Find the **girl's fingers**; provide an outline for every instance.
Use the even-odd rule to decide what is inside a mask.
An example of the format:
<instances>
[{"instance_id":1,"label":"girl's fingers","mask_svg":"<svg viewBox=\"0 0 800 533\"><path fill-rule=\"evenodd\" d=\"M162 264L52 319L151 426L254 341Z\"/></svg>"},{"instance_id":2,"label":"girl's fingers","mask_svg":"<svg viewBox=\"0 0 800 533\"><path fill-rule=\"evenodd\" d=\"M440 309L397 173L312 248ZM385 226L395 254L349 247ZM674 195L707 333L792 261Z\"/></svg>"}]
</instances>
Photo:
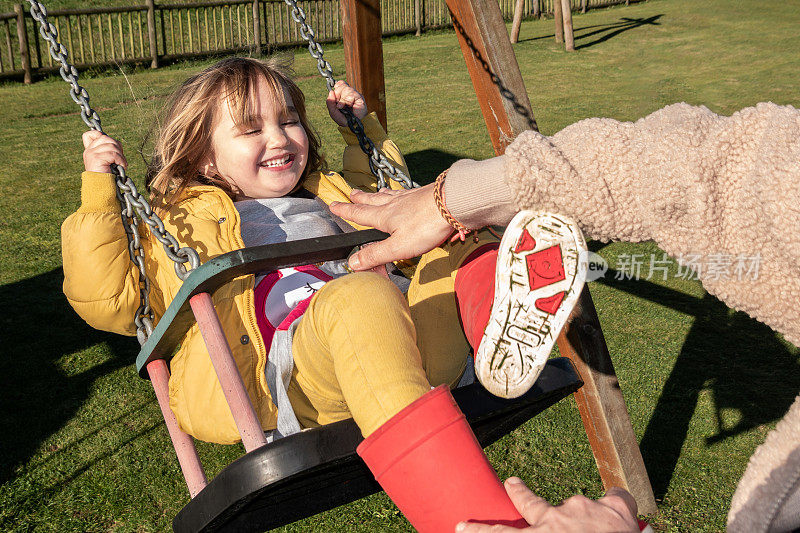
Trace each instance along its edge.
<instances>
[{"instance_id":1,"label":"girl's fingers","mask_svg":"<svg viewBox=\"0 0 800 533\"><path fill-rule=\"evenodd\" d=\"M109 163L113 163L118 165L122 167L123 169L127 169L127 161L124 155L121 151L115 150L110 150L106 152L107 156L107 160Z\"/></svg>"},{"instance_id":2,"label":"girl's fingers","mask_svg":"<svg viewBox=\"0 0 800 533\"><path fill-rule=\"evenodd\" d=\"M337 97L334 91L330 91L327 98L326 99L326 104L330 113L337 109Z\"/></svg>"},{"instance_id":3,"label":"girl's fingers","mask_svg":"<svg viewBox=\"0 0 800 533\"><path fill-rule=\"evenodd\" d=\"M88 150L84 152L84 163L87 171L100 172L110 172L110 165L114 164L118 165L124 169L127 169L127 161L121 150L116 146L112 144L105 144L98 147Z\"/></svg>"},{"instance_id":4,"label":"girl's fingers","mask_svg":"<svg viewBox=\"0 0 800 533\"><path fill-rule=\"evenodd\" d=\"M115 143L104 143L97 146L94 146L87 150L95 154L118 154L123 155L124 153L119 145Z\"/></svg>"},{"instance_id":5,"label":"girl's fingers","mask_svg":"<svg viewBox=\"0 0 800 533\"><path fill-rule=\"evenodd\" d=\"M101 138L94 141L86 150L89 151L104 151L113 150L117 151L122 152L122 149L119 143L109 138Z\"/></svg>"},{"instance_id":6,"label":"girl's fingers","mask_svg":"<svg viewBox=\"0 0 800 533\"><path fill-rule=\"evenodd\" d=\"M95 132L99 134L91 137L90 138L88 146L86 144L86 137L84 136L85 149L93 149L98 148L104 145L112 145L118 147L121 151L121 144L115 139L106 135Z\"/></svg>"},{"instance_id":7,"label":"girl's fingers","mask_svg":"<svg viewBox=\"0 0 800 533\"><path fill-rule=\"evenodd\" d=\"M366 103L362 95L342 80L338 80L335 84L333 88L329 93L326 102L330 114L334 121L341 126L347 126L347 120L341 112L344 107L349 107L353 110L356 117L362 119L367 113L367 108Z\"/></svg>"},{"instance_id":8,"label":"girl's fingers","mask_svg":"<svg viewBox=\"0 0 800 533\"><path fill-rule=\"evenodd\" d=\"M357 105L357 101L363 101L363 96L356 90L348 85L345 81L339 80L331 91L340 108L343 105L347 105L352 106Z\"/></svg>"},{"instance_id":9,"label":"girl's fingers","mask_svg":"<svg viewBox=\"0 0 800 533\"><path fill-rule=\"evenodd\" d=\"M100 137L104 136L102 133L96 130L88 130L82 134L82 139L84 147L87 148L95 141Z\"/></svg>"}]
</instances>

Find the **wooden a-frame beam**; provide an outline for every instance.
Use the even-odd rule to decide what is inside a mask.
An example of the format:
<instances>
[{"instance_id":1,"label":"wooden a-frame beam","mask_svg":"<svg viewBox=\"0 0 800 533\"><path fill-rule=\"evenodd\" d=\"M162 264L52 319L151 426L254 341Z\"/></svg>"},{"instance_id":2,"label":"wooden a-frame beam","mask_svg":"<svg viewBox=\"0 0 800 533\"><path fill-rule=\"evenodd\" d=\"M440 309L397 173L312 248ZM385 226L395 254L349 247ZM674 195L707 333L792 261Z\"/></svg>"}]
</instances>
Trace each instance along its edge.
<instances>
[{"instance_id":1,"label":"wooden a-frame beam","mask_svg":"<svg viewBox=\"0 0 800 533\"><path fill-rule=\"evenodd\" d=\"M516 136L528 129L538 130L524 83L496 0L469 0L446 0L461 48L495 152L500 155Z\"/></svg>"},{"instance_id":2,"label":"wooden a-frame beam","mask_svg":"<svg viewBox=\"0 0 800 533\"><path fill-rule=\"evenodd\" d=\"M340 3L347 82L364 95L369 111L375 111L384 129L388 131L387 123L385 89L380 19L380 0L342 0Z\"/></svg>"},{"instance_id":3,"label":"wooden a-frame beam","mask_svg":"<svg viewBox=\"0 0 800 533\"><path fill-rule=\"evenodd\" d=\"M588 288L584 288L579 302L558 339L561 354L571 359L586 384L574 395L604 486L620 486L633 493L642 514L655 513L656 506L651 486ZM537 130L530 103L497 0L446 0L466 63L495 152L500 155L516 136L528 129ZM386 128L386 115L379 0L342 0L342 19L348 81L364 95L370 109L376 112Z\"/></svg>"}]
</instances>

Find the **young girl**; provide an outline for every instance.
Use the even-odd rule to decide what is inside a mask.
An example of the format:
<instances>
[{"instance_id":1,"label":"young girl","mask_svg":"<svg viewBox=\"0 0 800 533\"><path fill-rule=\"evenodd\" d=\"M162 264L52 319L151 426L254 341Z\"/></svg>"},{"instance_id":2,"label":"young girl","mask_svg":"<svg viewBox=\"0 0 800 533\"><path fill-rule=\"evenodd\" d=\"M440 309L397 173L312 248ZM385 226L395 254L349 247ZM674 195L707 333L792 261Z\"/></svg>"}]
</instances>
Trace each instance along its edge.
<instances>
[{"instance_id":1,"label":"young girl","mask_svg":"<svg viewBox=\"0 0 800 533\"><path fill-rule=\"evenodd\" d=\"M291 402L281 410L283 433L353 417L366 438L358 451L392 499L418 530L450 530L464 518L491 523L523 524L445 386L455 386L464 372L469 348L460 321L475 348L489 319L497 245L485 240L448 243L423 256L405 296L386 278L373 272L346 274L344 260L236 278L215 292L213 300L250 398L265 430L276 429L280 394ZM147 177L154 204L166 227L182 244L197 249L202 262L242 247L341 233L338 223L321 203L347 202L352 189L375 190L376 181L354 135L340 127L345 143L343 176L325 169L318 139L307 121L304 96L279 62L239 58L221 61L183 83L167 104ZM63 224L64 290L72 306L92 327L133 335L132 316L139 300L138 273L130 261L110 164L127 165L119 142L92 130L84 135L85 152L81 207ZM240 438L197 326L193 327L171 361L170 404L182 429L200 440L234 443ZM367 134L397 167L405 168L403 157L365 105L360 93L339 81L326 101L330 115L341 127L347 123L340 109L347 104L363 122ZM181 287L163 247L146 231L141 235L151 282L151 307L158 318Z\"/></svg>"}]
</instances>

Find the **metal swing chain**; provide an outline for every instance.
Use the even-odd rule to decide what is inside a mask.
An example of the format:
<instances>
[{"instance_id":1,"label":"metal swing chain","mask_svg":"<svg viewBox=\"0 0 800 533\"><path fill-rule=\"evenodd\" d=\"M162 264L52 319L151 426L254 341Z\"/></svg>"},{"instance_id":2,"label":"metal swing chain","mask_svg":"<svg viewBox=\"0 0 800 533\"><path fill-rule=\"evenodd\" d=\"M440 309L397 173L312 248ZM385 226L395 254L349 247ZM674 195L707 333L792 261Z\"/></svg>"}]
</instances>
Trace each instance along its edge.
<instances>
[{"instance_id":1,"label":"metal swing chain","mask_svg":"<svg viewBox=\"0 0 800 533\"><path fill-rule=\"evenodd\" d=\"M395 167L391 162L375 145L365 132L361 120L357 118L348 106L340 110L347 120L348 126L358 139L360 147L369 158L370 169L377 178L377 188L379 189L387 187L386 176L402 184L407 189L418 187L403 171ZM328 89L332 91L335 83L331 66L323 57L323 50L321 46L315 39L315 33L305 20L305 13L295 0L283 0L292 10L291 16L300 26L300 34L308 43L308 49L312 57L317 60L317 68L321 75L325 78Z\"/></svg>"},{"instance_id":2,"label":"metal swing chain","mask_svg":"<svg viewBox=\"0 0 800 533\"><path fill-rule=\"evenodd\" d=\"M116 194L122 209L121 215L123 226L128 238L128 248L131 260L138 269L140 277L140 304L133 318L137 328L137 338L142 345L153 332L153 314L149 300L150 282L145 271L145 258L137 223L137 216L150 227L153 234L162 244L168 257L174 262L176 275L183 281L200 263L199 256L195 250L189 247L180 247L179 243L165 228L163 223L147 201L138 191L135 185L120 166L112 164L111 169L115 177L117 188ZM36 0L29 0L31 16L40 24L40 34L50 44L49 49L50 55L61 64L59 71L62 78L71 86L70 96L81 108L81 117L88 127L103 133L99 116L90 106L88 91L78 84L78 73L76 68L68 62L67 48L58 41L58 32L54 25L47 20L47 12L45 6ZM189 262L189 269L184 265Z\"/></svg>"}]
</instances>

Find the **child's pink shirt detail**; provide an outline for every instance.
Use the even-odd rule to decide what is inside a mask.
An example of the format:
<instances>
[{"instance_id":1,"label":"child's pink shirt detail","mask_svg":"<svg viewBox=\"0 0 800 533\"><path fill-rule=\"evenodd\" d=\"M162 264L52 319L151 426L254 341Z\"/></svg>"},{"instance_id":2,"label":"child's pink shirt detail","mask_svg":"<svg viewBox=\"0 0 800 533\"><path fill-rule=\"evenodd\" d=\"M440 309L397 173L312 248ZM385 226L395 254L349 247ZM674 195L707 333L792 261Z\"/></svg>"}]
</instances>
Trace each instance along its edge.
<instances>
[{"instance_id":1,"label":"child's pink shirt detail","mask_svg":"<svg viewBox=\"0 0 800 533\"><path fill-rule=\"evenodd\" d=\"M255 303L257 324L261 332L268 352L273 338L277 330L286 330L299 317L305 312L313 296L325 283L333 278L312 264L297 267L285 268L270 272L257 283L255 290Z\"/></svg>"}]
</instances>

